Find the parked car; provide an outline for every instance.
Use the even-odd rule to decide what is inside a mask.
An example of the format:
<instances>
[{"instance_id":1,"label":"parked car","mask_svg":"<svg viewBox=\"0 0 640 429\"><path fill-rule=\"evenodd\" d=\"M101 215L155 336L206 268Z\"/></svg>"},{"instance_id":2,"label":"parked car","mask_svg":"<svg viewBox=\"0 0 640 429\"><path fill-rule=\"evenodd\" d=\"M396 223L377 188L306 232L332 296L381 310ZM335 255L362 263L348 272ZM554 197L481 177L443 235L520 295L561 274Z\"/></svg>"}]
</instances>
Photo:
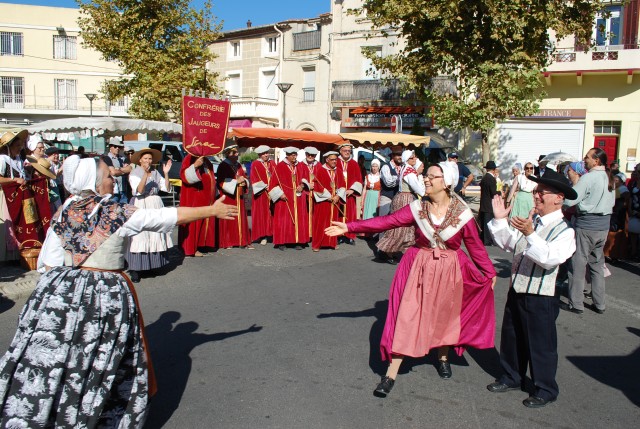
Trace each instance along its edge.
<instances>
[{"instance_id":1,"label":"parked car","mask_svg":"<svg viewBox=\"0 0 640 429\"><path fill-rule=\"evenodd\" d=\"M390 158L385 154L378 150L374 151L370 149L363 147L354 147L352 151L352 157L357 161L360 157L364 157L365 161L365 167L367 171L371 171L371 162L374 157L380 161L381 166L389 162Z\"/></svg>"}]
</instances>

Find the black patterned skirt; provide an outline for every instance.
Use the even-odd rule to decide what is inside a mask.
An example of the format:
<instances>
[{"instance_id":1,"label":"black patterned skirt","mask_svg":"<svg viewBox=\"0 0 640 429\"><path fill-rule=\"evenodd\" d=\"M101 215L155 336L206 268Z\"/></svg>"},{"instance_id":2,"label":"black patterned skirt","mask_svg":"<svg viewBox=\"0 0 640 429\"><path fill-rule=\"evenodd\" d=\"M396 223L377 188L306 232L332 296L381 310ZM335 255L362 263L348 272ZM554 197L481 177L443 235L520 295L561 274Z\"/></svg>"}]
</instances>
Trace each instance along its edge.
<instances>
[{"instance_id":1,"label":"black patterned skirt","mask_svg":"<svg viewBox=\"0 0 640 429\"><path fill-rule=\"evenodd\" d=\"M137 305L124 277L118 273L56 267L44 274L20 314L17 331L8 351L0 360L0 399L2 407L1 427L51 428L55 427L108 428L137 428L143 426L146 414L148 397L148 366L141 334Z\"/></svg>"}]
</instances>

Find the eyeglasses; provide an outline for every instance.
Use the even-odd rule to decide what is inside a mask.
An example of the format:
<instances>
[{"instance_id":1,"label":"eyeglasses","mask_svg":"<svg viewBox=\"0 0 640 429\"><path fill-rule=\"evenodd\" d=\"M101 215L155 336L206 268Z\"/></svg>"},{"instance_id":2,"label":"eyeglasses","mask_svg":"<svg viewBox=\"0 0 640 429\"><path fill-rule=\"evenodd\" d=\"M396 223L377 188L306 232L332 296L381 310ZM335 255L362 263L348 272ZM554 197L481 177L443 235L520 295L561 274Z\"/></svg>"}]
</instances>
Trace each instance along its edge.
<instances>
[{"instance_id":1,"label":"eyeglasses","mask_svg":"<svg viewBox=\"0 0 640 429\"><path fill-rule=\"evenodd\" d=\"M412 157L408 158L409 160L414 159L416 159L416 156L410 156Z\"/></svg>"},{"instance_id":2,"label":"eyeglasses","mask_svg":"<svg viewBox=\"0 0 640 429\"><path fill-rule=\"evenodd\" d=\"M438 178L442 178L445 177L441 175L437 176L432 175L428 175L424 177L426 178L424 179L430 179L428 180L433 181L433 180Z\"/></svg>"},{"instance_id":3,"label":"eyeglasses","mask_svg":"<svg viewBox=\"0 0 640 429\"><path fill-rule=\"evenodd\" d=\"M535 189L533 191L534 194L538 194L538 195L542 196L546 194L555 194L558 192L549 191L545 190L541 190Z\"/></svg>"},{"instance_id":4,"label":"eyeglasses","mask_svg":"<svg viewBox=\"0 0 640 429\"><path fill-rule=\"evenodd\" d=\"M526 167L523 169L528 170L534 170L534 167Z\"/></svg>"}]
</instances>

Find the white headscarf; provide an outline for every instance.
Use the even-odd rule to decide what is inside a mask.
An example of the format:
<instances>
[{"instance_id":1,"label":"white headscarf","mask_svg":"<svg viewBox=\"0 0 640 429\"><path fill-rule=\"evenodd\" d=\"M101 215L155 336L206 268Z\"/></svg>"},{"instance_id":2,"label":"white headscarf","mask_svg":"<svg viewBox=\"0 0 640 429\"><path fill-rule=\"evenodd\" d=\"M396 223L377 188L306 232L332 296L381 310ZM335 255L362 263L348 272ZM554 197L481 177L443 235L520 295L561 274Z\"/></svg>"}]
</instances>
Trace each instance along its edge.
<instances>
[{"instance_id":1,"label":"white headscarf","mask_svg":"<svg viewBox=\"0 0 640 429\"><path fill-rule=\"evenodd\" d=\"M85 158L83 159L76 155L72 155L65 160L63 166L63 179L66 190L73 195L79 195L82 191L87 190L97 193L95 186L97 175L97 170L95 161L91 158Z\"/></svg>"},{"instance_id":2,"label":"white headscarf","mask_svg":"<svg viewBox=\"0 0 640 429\"><path fill-rule=\"evenodd\" d=\"M437 164L443 169L443 179L446 186L452 189L456 186L459 179L459 175L457 165L446 161L444 161Z\"/></svg>"},{"instance_id":3,"label":"white headscarf","mask_svg":"<svg viewBox=\"0 0 640 429\"><path fill-rule=\"evenodd\" d=\"M406 150L402 152L402 161L403 163L407 163L408 159L414 154L414 151L412 150Z\"/></svg>"},{"instance_id":4,"label":"white headscarf","mask_svg":"<svg viewBox=\"0 0 640 429\"><path fill-rule=\"evenodd\" d=\"M33 152L37 148L37 144L43 141L39 134L32 134L34 135L30 135L27 141L26 145L29 150L29 151Z\"/></svg>"}]
</instances>

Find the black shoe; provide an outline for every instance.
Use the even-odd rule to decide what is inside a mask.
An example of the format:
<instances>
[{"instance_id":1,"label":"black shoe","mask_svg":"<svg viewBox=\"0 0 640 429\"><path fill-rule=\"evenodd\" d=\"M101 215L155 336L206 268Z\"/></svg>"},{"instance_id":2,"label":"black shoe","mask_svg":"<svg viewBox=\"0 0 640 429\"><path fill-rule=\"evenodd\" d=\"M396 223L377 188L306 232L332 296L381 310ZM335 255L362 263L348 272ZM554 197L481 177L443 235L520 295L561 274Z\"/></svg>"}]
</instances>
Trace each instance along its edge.
<instances>
[{"instance_id":1,"label":"black shoe","mask_svg":"<svg viewBox=\"0 0 640 429\"><path fill-rule=\"evenodd\" d=\"M390 258L386 260L387 263L393 265L397 265L398 263L398 261L394 258Z\"/></svg>"},{"instance_id":2,"label":"black shoe","mask_svg":"<svg viewBox=\"0 0 640 429\"><path fill-rule=\"evenodd\" d=\"M386 397L390 392L394 386L395 380L387 376L383 376L380 383L379 383L374 391L374 396L381 397Z\"/></svg>"},{"instance_id":3,"label":"black shoe","mask_svg":"<svg viewBox=\"0 0 640 429\"><path fill-rule=\"evenodd\" d=\"M560 302L561 303L559 305L560 309L571 312L577 314L583 314L584 310L581 310L574 307L570 304L568 303Z\"/></svg>"},{"instance_id":4,"label":"black shoe","mask_svg":"<svg viewBox=\"0 0 640 429\"><path fill-rule=\"evenodd\" d=\"M129 272L131 280L134 283L139 283L140 281L140 276L138 271L131 271Z\"/></svg>"},{"instance_id":5,"label":"black shoe","mask_svg":"<svg viewBox=\"0 0 640 429\"><path fill-rule=\"evenodd\" d=\"M295 248L297 250L302 250L302 246L298 245L296 245Z\"/></svg>"},{"instance_id":6,"label":"black shoe","mask_svg":"<svg viewBox=\"0 0 640 429\"><path fill-rule=\"evenodd\" d=\"M449 379L452 377L452 373L451 368L449 362L444 360L440 360L436 368L439 376L443 379Z\"/></svg>"},{"instance_id":7,"label":"black shoe","mask_svg":"<svg viewBox=\"0 0 640 429\"><path fill-rule=\"evenodd\" d=\"M278 245L278 249L282 251L286 250L285 249L285 246L284 245L280 245L279 247Z\"/></svg>"},{"instance_id":8,"label":"black shoe","mask_svg":"<svg viewBox=\"0 0 640 429\"><path fill-rule=\"evenodd\" d=\"M595 304L591 304L593 305L585 305L586 307L595 312L598 314L604 314L606 310L607 309L600 309L595 306Z\"/></svg>"},{"instance_id":9,"label":"black shoe","mask_svg":"<svg viewBox=\"0 0 640 429\"><path fill-rule=\"evenodd\" d=\"M354 239L347 239L347 244L354 245L356 245L356 243Z\"/></svg>"},{"instance_id":10,"label":"black shoe","mask_svg":"<svg viewBox=\"0 0 640 429\"><path fill-rule=\"evenodd\" d=\"M510 386L506 384L497 381L487 386L487 388L490 392L495 393L501 393L513 390L520 390L520 386Z\"/></svg>"},{"instance_id":11,"label":"black shoe","mask_svg":"<svg viewBox=\"0 0 640 429\"><path fill-rule=\"evenodd\" d=\"M550 403L555 402L555 399L552 399L548 400L535 396L531 396L524 400L523 401L523 405L530 408L541 408L545 406Z\"/></svg>"}]
</instances>

